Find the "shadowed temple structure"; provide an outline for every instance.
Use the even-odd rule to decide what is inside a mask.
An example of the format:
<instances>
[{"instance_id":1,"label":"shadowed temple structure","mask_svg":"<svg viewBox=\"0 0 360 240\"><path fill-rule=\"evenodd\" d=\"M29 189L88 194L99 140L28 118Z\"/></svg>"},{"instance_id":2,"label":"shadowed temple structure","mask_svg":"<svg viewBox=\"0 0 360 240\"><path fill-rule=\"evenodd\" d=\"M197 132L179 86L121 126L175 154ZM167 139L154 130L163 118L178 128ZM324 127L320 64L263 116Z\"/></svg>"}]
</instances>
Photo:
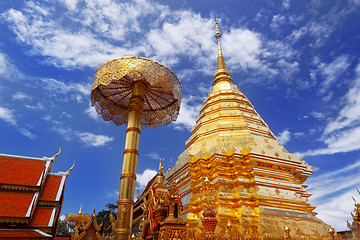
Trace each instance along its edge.
<instances>
[{"instance_id":1,"label":"shadowed temple structure","mask_svg":"<svg viewBox=\"0 0 360 240\"><path fill-rule=\"evenodd\" d=\"M311 167L297 155L288 152L281 144L247 98L232 81L232 78L227 68L220 44L221 33L216 22L216 37L218 41L218 51L217 66L212 87L201 109L195 125L192 129L190 138L185 142L186 150L179 156L175 166L165 174L165 179L168 186L176 190L181 198L183 209L180 214L181 218L187 222L187 239L284 239L288 238L299 239L332 239L336 237L333 229L315 216L314 207L307 199L311 194L303 183L313 171ZM134 210L134 224L141 223L145 226L150 226L143 238L150 239L160 239L161 224L152 227L155 218L160 223L162 219L155 215L145 218L142 209L151 210L152 206L148 201L144 200L145 196L152 196L152 187L156 181L152 179L135 205ZM180 237L176 239L185 239Z\"/></svg>"}]
</instances>

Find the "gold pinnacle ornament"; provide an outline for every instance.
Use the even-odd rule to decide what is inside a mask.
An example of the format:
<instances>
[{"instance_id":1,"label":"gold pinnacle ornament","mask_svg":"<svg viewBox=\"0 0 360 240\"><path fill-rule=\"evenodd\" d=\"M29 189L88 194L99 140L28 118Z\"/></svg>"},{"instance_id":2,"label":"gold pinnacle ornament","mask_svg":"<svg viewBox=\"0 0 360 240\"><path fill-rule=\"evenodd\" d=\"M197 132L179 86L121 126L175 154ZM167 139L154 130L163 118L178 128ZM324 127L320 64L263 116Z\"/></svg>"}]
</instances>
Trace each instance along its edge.
<instances>
[{"instance_id":1,"label":"gold pinnacle ornament","mask_svg":"<svg viewBox=\"0 0 360 240\"><path fill-rule=\"evenodd\" d=\"M100 66L96 72L94 77L91 95L91 104L106 122L112 120L116 125L127 124L126 137L118 205L118 209L115 232L115 239L130 240L136 173L137 161L139 153L138 151L140 132L140 128L145 128L150 127L155 128L161 124L165 126L171 122L176 120L179 113L182 89L181 84L174 73L170 70L157 62L145 58L132 56L113 59Z\"/></svg>"}]
</instances>

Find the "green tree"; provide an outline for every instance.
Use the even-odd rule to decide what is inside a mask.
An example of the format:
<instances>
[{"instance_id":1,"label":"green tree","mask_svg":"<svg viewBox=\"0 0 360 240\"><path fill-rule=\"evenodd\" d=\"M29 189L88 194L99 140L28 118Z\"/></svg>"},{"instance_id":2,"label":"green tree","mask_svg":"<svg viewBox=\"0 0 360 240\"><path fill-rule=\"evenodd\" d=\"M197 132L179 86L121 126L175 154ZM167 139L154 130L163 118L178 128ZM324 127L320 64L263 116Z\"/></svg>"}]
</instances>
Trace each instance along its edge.
<instances>
[{"instance_id":1,"label":"green tree","mask_svg":"<svg viewBox=\"0 0 360 240\"><path fill-rule=\"evenodd\" d=\"M56 234L56 236L69 237L71 237L71 233L75 232L75 226L73 225L68 224L63 220L60 218L58 222L58 226Z\"/></svg>"},{"instance_id":2,"label":"green tree","mask_svg":"<svg viewBox=\"0 0 360 240\"><path fill-rule=\"evenodd\" d=\"M96 219L99 225L102 223L103 223L103 227L102 228L99 232L101 234L105 233L106 235L108 234L104 231L111 225L110 218L110 211L111 211L114 218L116 219L116 213L118 206L115 204L107 203L106 207L107 208L100 211L96 214Z\"/></svg>"}]
</instances>

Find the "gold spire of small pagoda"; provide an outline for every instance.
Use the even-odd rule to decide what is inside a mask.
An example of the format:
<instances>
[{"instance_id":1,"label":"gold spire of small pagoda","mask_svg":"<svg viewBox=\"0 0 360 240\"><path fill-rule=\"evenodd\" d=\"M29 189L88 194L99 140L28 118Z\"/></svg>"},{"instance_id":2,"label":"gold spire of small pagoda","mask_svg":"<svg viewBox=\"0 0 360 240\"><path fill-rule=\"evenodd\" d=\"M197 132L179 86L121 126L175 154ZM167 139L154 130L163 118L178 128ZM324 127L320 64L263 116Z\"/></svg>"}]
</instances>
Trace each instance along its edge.
<instances>
[{"instance_id":1,"label":"gold spire of small pagoda","mask_svg":"<svg viewBox=\"0 0 360 240\"><path fill-rule=\"evenodd\" d=\"M221 31L220 31L217 19L216 18L215 27L215 37L217 38L218 42L218 52L217 63L217 67L214 78L214 86L217 82L221 81L225 81L232 82L232 79L230 74L227 68L224 57L223 56L221 47L220 43Z\"/></svg>"},{"instance_id":2,"label":"gold spire of small pagoda","mask_svg":"<svg viewBox=\"0 0 360 240\"><path fill-rule=\"evenodd\" d=\"M82 202L78 213L80 213L81 215L82 211Z\"/></svg>"}]
</instances>

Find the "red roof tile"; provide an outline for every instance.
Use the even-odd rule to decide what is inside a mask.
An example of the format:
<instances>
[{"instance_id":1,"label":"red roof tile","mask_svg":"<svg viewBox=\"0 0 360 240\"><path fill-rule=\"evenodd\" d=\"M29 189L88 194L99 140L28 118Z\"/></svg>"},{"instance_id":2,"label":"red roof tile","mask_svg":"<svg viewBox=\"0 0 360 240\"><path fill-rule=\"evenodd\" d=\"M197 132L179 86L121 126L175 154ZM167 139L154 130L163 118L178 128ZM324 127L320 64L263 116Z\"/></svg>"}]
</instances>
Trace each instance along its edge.
<instances>
[{"instance_id":1,"label":"red roof tile","mask_svg":"<svg viewBox=\"0 0 360 240\"><path fill-rule=\"evenodd\" d=\"M35 192L24 192L4 191L0 191L0 217L25 217L34 196Z\"/></svg>"},{"instance_id":2,"label":"red roof tile","mask_svg":"<svg viewBox=\"0 0 360 240\"><path fill-rule=\"evenodd\" d=\"M0 175L0 184L20 185L25 186L36 186L45 168L47 161L43 161L41 160L11 157L5 156L0 156L0 169L6 169L6 171L2 171Z\"/></svg>"},{"instance_id":3,"label":"red roof tile","mask_svg":"<svg viewBox=\"0 0 360 240\"><path fill-rule=\"evenodd\" d=\"M41 190L39 197L39 201L56 201L56 197L60 187L61 181L63 177L63 176L56 175L52 175L48 174L46 178L45 182Z\"/></svg>"},{"instance_id":4,"label":"red roof tile","mask_svg":"<svg viewBox=\"0 0 360 240\"><path fill-rule=\"evenodd\" d=\"M55 219L51 219L52 216L53 218L52 213L54 208L50 207L41 207L37 206L30 221L28 226L31 227L39 228L44 227L48 227L50 221Z\"/></svg>"},{"instance_id":5,"label":"red roof tile","mask_svg":"<svg viewBox=\"0 0 360 240\"><path fill-rule=\"evenodd\" d=\"M20 239L27 238L42 238L47 237L51 238L52 236L43 232L39 230L27 229L0 229L0 238L22 238Z\"/></svg>"}]
</instances>

